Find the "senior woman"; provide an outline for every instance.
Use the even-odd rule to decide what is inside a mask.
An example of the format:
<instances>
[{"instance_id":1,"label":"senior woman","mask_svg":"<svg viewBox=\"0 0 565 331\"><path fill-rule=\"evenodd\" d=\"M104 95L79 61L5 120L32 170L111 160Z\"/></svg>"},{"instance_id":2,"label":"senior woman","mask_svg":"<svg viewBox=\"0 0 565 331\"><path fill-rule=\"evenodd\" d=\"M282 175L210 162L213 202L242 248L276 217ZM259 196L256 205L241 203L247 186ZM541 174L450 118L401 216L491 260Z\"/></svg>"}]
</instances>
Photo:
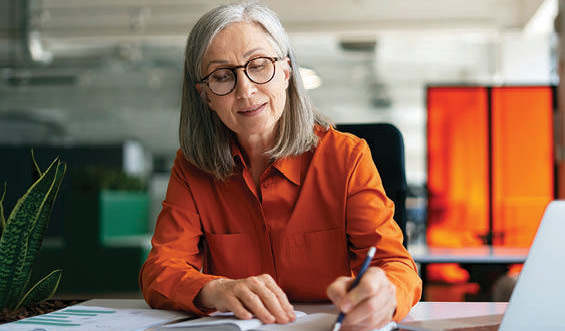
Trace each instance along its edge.
<instances>
[{"instance_id":1,"label":"senior woman","mask_svg":"<svg viewBox=\"0 0 565 331\"><path fill-rule=\"evenodd\" d=\"M297 65L285 31L274 13L264 5L252 4L221 6L204 15L193 28L187 40L180 128L180 147L172 171L167 192L152 240L152 249L141 271L140 282L146 301L154 308L183 310L202 315L216 310L233 312L238 318L247 319L254 315L266 323L287 323L296 319L290 301L315 301L330 300L347 315L342 324L343 329L365 330L374 328L404 317L421 296L421 284L413 260L402 245L402 233L393 219L394 204L387 198L366 142L354 136L335 131L325 119L314 111L303 88ZM358 273L365 255L371 246L378 248L370 267L356 288L348 292L354 275Z\"/></svg>"}]
</instances>

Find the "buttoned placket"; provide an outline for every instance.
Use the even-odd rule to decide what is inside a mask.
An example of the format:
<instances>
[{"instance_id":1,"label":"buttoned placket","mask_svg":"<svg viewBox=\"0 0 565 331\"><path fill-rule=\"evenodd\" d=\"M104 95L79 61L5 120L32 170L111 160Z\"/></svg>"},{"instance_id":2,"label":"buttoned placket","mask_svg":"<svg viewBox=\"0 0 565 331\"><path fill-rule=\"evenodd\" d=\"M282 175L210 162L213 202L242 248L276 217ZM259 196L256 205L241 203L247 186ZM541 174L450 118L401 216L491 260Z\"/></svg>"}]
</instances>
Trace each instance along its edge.
<instances>
[{"instance_id":1,"label":"buttoned placket","mask_svg":"<svg viewBox=\"0 0 565 331\"><path fill-rule=\"evenodd\" d=\"M270 166L261 176L260 179L260 185L257 186L261 192L258 192L251 174L247 167L243 166L242 175L245 183L249 191L255 198L256 205L259 215L260 213L261 224L255 224L259 228L262 235L261 241L263 242L265 251L270 252L268 261L263 261L268 263L272 271L272 276L277 280L277 270L275 260L275 254L268 223L264 212L262 202L260 198L263 194L262 190L267 190L270 186L271 177L272 175Z\"/></svg>"},{"instance_id":2,"label":"buttoned placket","mask_svg":"<svg viewBox=\"0 0 565 331\"><path fill-rule=\"evenodd\" d=\"M271 164L260 177L260 183L259 188L261 191L260 193L263 198L261 202L260 207L262 219L262 225L264 230L265 236L268 242L268 245L271 255L272 266L274 271L274 278L278 280L277 268L275 260L275 256L277 256L273 243L272 234L268 220L266 216L264 203L265 196L272 194L269 189L272 183L274 174L272 166Z\"/></svg>"}]
</instances>

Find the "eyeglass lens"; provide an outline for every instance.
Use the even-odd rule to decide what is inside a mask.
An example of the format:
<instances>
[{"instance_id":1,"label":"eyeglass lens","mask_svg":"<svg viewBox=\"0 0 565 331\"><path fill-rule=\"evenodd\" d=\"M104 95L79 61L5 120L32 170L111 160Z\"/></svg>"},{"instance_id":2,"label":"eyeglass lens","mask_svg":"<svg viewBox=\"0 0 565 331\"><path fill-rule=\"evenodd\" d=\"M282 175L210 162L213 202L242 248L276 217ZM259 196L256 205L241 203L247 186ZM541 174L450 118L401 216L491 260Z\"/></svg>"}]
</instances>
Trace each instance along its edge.
<instances>
[{"instance_id":1,"label":"eyeglass lens","mask_svg":"<svg viewBox=\"0 0 565 331\"><path fill-rule=\"evenodd\" d=\"M247 76L252 82L259 84L265 84L273 78L275 71L275 65L273 59L261 57L252 60L248 62L244 69ZM224 95L230 93L235 87L236 81L235 68L222 68L214 71L208 78L208 85L212 92L219 95Z\"/></svg>"}]
</instances>

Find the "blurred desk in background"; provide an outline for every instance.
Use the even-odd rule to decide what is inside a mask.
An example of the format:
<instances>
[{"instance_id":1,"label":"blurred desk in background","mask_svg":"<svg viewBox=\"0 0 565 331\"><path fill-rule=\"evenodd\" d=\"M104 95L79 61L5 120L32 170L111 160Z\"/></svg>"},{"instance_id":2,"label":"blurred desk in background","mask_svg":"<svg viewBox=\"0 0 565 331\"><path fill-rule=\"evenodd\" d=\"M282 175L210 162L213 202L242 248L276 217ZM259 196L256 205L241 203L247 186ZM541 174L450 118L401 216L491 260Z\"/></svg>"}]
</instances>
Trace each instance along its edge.
<instances>
[{"instance_id":1,"label":"blurred desk in background","mask_svg":"<svg viewBox=\"0 0 565 331\"><path fill-rule=\"evenodd\" d=\"M423 245L409 246L409 250L415 262L420 265L419 273L424 285L424 292L422 296L425 300L425 288L428 283L427 270L428 264L439 264L454 263L460 265L470 273L470 282L475 282L479 285L481 293L485 294L490 292L490 288L499 276L505 274L509 266L513 264L523 264L525 261L530 248L522 248L495 246L485 246L458 248L446 248L430 247Z\"/></svg>"},{"instance_id":2,"label":"blurred desk in background","mask_svg":"<svg viewBox=\"0 0 565 331\"><path fill-rule=\"evenodd\" d=\"M434 263L449 263L472 264L497 264L501 263L510 264L516 264L524 262L530 248L521 248L493 246L468 247L464 248L447 248L429 247L423 246L409 246L409 251L416 262L424 265Z\"/></svg>"}]
</instances>

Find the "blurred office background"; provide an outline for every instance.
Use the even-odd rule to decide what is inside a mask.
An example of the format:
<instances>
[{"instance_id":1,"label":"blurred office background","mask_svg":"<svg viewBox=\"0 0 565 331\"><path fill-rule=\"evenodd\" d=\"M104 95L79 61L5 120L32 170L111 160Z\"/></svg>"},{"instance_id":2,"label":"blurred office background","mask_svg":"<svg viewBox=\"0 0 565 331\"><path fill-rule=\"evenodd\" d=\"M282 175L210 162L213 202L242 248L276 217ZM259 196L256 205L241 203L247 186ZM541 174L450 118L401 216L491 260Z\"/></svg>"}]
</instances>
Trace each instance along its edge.
<instances>
[{"instance_id":1,"label":"blurred office background","mask_svg":"<svg viewBox=\"0 0 565 331\"><path fill-rule=\"evenodd\" d=\"M29 174L22 174L28 165L27 154L18 153L33 147L42 151L40 165L47 166L52 155L59 154L69 163L69 181L82 173L80 166L97 164L116 167L130 175L141 177L146 182L146 226L104 230L105 244L125 250L140 246L142 252L124 253L114 264L126 258L140 260L146 252L148 239L165 193L170 168L179 145L177 140L184 45L187 33L200 15L224 1L196 0L108 0L90 1L56 0L0 0L0 145L5 153L0 155L5 173L0 173L0 180L8 183L6 207L8 211L29 184ZM308 89L317 108L337 123L389 122L397 126L404 135L409 196L407 201L410 244L423 244L426 237L427 131L427 87L434 85L532 85L555 86L559 85L559 31L562 27L559 0L379 0L281 1L264 0L278 14L291 37ZM64 233L65 225L54 220L46 243L54 248L53 255L63 259L56 247L64 249L66 244L56 239ZM563 156L563 113L555 111L555 154L558 163ZM71 206L80 204L63 197L53 218L69 218ZM88 233L78 227L75 240ZM98 251L97 256L107 255L108 251Z\"/></svg>"}]
</instances>

